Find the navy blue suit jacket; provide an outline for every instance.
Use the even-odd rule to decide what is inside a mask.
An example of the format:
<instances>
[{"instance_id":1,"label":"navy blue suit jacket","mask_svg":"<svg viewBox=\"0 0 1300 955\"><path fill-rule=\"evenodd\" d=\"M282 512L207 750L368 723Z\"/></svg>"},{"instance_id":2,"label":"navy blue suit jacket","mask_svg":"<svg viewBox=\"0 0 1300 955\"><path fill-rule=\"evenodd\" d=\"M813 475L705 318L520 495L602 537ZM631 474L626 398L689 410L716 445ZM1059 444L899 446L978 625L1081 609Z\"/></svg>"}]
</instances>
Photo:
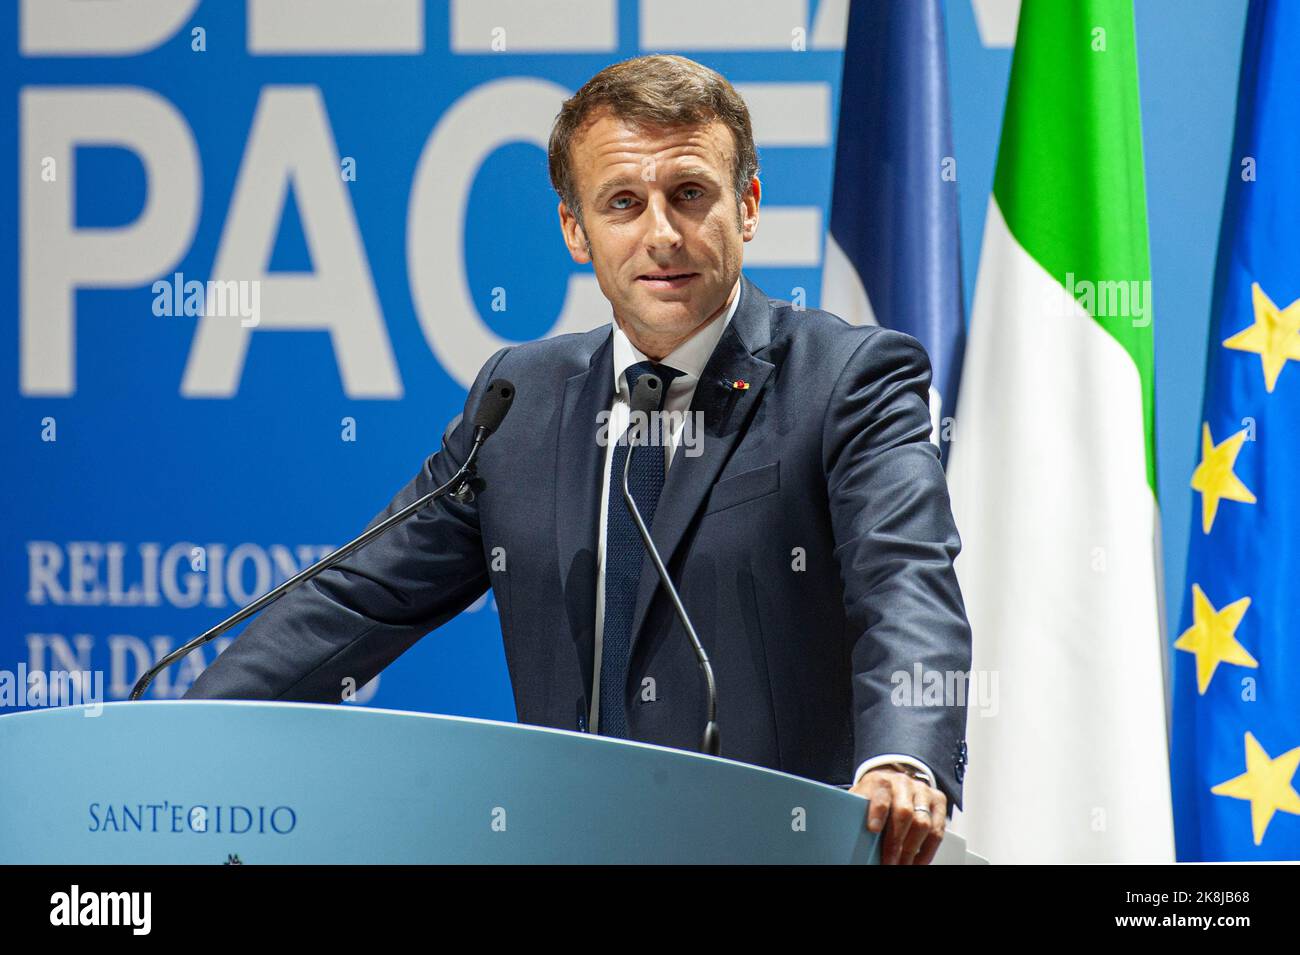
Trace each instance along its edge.
<instances>
[{"instance_id":1,"label":"navy blue suit jacket","mask_svg":"<svg viewBox=\"0 0 1300 955\"><path fill-rule=\"evenodd\" d=\"M700 378L691 409L703 411L705 430L699 456L674 455L652 532L716 670L722 755L831 783L846 783L861 760L884 753L909 754L930 765L952 805L960 805L966 701L916 707L910 691L894 696L896 674L968 672L970 633L952 563L959 547L940 461L930 438L928 358L915 339L886 329L852 326L830 314L771 299L742 275L743 298ZM613 403L612 326L504 348L487 361L441 445L375 522L449 479L467 455L475 410L491 378L512 380L519 396L500 430L484 445L479 468L488 488L473 504L436 503L268 609L201 674L185 697L339 702L346 679L360 687L424 635L459 613L491 586L495 594L519 721L573 730L583 728L592 693L597 540L604 449L597 442L599 414ZM632 739L696 750L705 718L705 691L695 657L647 556L641 572L626 696ZM646 677L654 680L653 700L640 691Z\"/></svg>"}]
</instances>

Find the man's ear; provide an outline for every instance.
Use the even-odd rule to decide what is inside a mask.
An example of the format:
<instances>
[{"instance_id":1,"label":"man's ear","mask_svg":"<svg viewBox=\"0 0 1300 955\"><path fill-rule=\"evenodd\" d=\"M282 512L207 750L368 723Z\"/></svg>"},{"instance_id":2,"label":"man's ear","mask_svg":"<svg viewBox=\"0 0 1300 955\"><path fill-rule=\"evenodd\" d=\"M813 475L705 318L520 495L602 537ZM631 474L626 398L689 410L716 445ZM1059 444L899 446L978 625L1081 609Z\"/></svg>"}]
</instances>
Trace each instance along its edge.
<instances>
[{"instance_id":1,"label":"man's ear","mask_svg":"<svg viewBox=\"0 0 1300 955\"><path fill-rule=\"evenodd\" d=\"M590 247L582 225L562 200L558 205L557 210L564 239L573 261L578 264L586 264L591 262Z\"/></svg>"},{"instance_id":2,"label":"man's ear","mask_svg":"<svg viewBox=\"0 0 1300 955\"><path fill-rule=\"evenodd\" d=\"M742 200L742 235L743 241L750 242L756 233L759 221L759 208L761 197L761 183L758 177L754 176L750 183L750 189Z\"/></svg>"}]
</instances>

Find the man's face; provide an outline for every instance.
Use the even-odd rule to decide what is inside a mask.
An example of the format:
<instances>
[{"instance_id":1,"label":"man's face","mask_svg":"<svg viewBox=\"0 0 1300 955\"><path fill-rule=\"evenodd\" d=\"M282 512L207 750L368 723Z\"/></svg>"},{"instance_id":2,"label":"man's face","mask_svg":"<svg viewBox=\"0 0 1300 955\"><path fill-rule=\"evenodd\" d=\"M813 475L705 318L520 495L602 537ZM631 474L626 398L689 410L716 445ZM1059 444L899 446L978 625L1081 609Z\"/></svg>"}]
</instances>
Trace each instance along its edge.
<instances>
[{"instance_id":1,"label":"man's face","mask_svg":"<svg viewBox=\"0 0 1300 955\"><path fill-rule=\"evenodd\" d=\"M572 258L581 265L592 261L596 277L620 324L639 347L660 346L661 357L727 307L742 266L743 245L757 230L760 187L756 177L742 203L737 202L732 179L733 137L721 122L642 131L604 112L573 141L571 158L575 189L581 201L582 223L560 202L561 226Z\"/></svg>"}]
</instances>

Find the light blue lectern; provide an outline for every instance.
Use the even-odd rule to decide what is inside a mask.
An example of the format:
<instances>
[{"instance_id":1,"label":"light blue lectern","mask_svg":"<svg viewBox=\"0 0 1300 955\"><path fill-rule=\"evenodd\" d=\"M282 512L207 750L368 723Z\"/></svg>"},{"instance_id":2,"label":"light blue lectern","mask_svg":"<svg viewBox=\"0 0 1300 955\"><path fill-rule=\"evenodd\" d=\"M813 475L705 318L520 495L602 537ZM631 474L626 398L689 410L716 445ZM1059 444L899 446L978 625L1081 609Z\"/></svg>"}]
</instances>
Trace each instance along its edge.
<instances>
[{"instance_id":1,"label":"light blue lectern","mask_svg":"<svg viewBox=\"0 0 1300 955\"><path fill-rule=\"evenodd\" d=\"M584 734L488 721L353 707L304 704L188 701L105 704L97 716L87 707L68 707L0 716L0 863L294 863L864 863L878 859L877 837L864 829L865 800L843 790L733 761ZM965 855L945 840L945 854Z\"/></svg>"}]
</instances>

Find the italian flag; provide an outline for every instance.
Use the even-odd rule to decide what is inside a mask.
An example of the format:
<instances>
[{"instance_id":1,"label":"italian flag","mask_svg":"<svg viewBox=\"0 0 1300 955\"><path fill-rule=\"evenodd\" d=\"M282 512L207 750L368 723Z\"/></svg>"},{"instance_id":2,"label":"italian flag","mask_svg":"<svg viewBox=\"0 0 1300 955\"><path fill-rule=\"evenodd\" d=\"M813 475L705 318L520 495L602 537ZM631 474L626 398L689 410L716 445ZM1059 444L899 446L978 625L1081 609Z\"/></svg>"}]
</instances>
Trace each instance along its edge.
<instances>
[{"instance_id":1,"label":"italian flag","mask_svg":"<svg viewBox=\"0 0 1300 955\"><path fill-rule=\"evenodd\" d=\"M954 511L964 547L957 568L974 634L964 811L953 822L975 851L997 862L1156 862L1173 860L1155 474L1150 277L1133 11L1127 0L1023 0L994 185L988 209L949 470Z\"/></svg>"}]
</instances>

